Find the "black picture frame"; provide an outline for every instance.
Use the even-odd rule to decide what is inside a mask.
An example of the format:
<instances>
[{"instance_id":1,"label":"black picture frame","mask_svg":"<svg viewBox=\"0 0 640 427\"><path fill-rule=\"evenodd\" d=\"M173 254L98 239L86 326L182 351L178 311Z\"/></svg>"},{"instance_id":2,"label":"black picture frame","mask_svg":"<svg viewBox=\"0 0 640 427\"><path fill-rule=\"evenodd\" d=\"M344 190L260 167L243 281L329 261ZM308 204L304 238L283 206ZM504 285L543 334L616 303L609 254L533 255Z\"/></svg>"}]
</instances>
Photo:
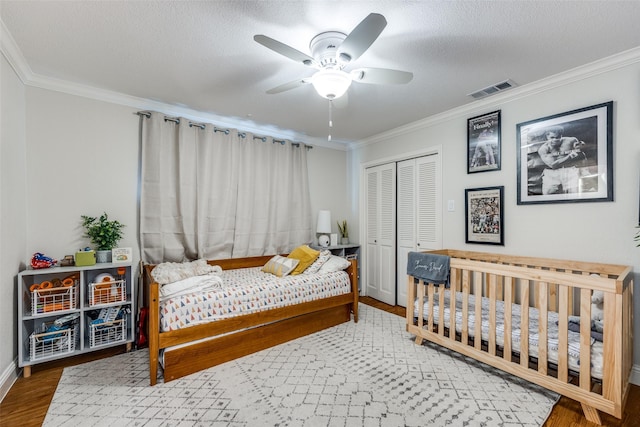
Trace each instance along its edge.
<instances>
[{"instance_id":1,"label":"black picture frame","mask_svg":"<svg viewBox=\"0 0 640 427\"><path fill-rule=\"evenodd\" d=\"M517 124L516 128L517 144L517 205L552 203L598 202L613 201L613 101L599 104Z\"/></svg>"},{"instance_id":2,"label":"black picture frame","mask_svg":"<svg viewBox=\"0 0 640 427\"><path fill-rule=\"evenodd\" d=\"M471 118L467 120L467 174L482 172L501 170L501 110L493 112Z\"/></svg>"},{"instance_id":3,"label":"black picture frame","mask_svg":"<svg viewBox=\"0 0 640 427\"><path fill-rule=\"evenodd\" d=\"M493 187L489 187L469 189L465 189L465 239L466 243L476 243L483 244L504 245L504 186L497 186Z\"/></svg>"}]
</instances>

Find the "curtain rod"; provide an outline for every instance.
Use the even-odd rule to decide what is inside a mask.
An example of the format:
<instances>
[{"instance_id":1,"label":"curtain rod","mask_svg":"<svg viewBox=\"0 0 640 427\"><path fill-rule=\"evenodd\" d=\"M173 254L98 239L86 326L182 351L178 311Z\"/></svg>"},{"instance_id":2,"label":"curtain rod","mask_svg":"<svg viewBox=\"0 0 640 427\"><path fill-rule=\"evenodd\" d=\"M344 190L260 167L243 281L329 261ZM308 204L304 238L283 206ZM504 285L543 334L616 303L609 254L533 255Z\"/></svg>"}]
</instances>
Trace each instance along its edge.
<instances>
[{"instance_id":1,"label":"curtain rod","mask_svg":"<svg viewBox=\"0 0 640 427\"><path fill-rule=\"evenodd\" d=\"M206 126L206 123L201 123L189 121L188 125L191 127L197 127L204 130ZM164 115L164 120L178 124L180 123L180 118L168 116ZM139 111L134 114L148 118L152 117L150 111ZM214 132L221 132L227 135L230 133L230 129L226 129L218 128L214 126L213 129ZM298 146L303 145L306 149L311 149L314 147L300 142L292 142L292 146ZM272 138L272 143L279 143L284 146L287 140ZM253 138L254 140L258 139L263 141L261 142L266 142L268 136L260 136L254 135ZM246 132L238 132L238 136L244 139L246 138Z\"/></svg>"}]
</instances>

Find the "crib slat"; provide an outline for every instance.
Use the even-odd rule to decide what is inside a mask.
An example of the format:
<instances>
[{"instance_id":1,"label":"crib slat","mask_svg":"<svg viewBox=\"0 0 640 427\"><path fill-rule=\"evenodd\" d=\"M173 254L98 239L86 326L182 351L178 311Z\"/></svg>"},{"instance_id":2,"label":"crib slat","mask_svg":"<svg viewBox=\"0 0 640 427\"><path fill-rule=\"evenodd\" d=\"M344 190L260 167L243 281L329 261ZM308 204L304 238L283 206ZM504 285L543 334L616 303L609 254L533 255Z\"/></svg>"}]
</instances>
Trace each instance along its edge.
<instances>
[{"instance_id":1,"label":"crib slat","mask_svg":"<svg viewBox=\"0 0 640 427\"><path fill-rule=\"evenodd\" d=\"M470 274L469 270L463 270L462 285L462 319L461 342L465 345L467 345L469 336L468 333L468 313L469 308L468 305L470 289Z\"/></svg>"},{"instance_id":2,"label":"crib slat","mask_svg":"<svg viewBox=\"0 0 640 427\"><path fill-rule=\"evenodd\" d=\"M407 279L407 296L406 313L405 311L406 317L406 325L413 325L414 312L416 293L416 287L414 284L414 278L408 274Z\"/></svg>"},{"instance_id":3,"label":"crib slat","mask_svg":"<svg viewBox=\"0 0 640 427\"><path fill-rule=\"evenodd\" d=\"M489 277L489 325L488 324L489 332L489 337L488 350L491 355L495 357L496 351L496 280L496 274L490 274Z\"/></svg>"},{"instance_id":4,"label":"crib slat","mask_svg":"<svg viewBox=\"0 0 640 427\"><path fill-rule=\"evenodd\" d=\"M459 276L459 269L452 269L451 272L450 298L450 318L449 333L449 337L455 340L456 334L456 311L457 291L459 284L460 277Z\"/></svg>"},{"instance_id":5,"label":"crib slat","mask_svg":"<svg viewBox=\"0 0 640 427\"><path fill-rule=\"evenodd\" d=\"M558 337L559 341L558 350L558 379L564 382L568 382L568 319L569 291L568 286L560 285L558 291L558 302L559 306L558 317Z\"/></svg>"},{"instance_id":6,"label":"crib slat","mask_svg":"<svg viewBox=\"0 0 640 427\"><path fill-rule=\"evenodd\" d=\"M580 373L579 377L580 387L586 390L590 390L591 386L590 346L591 336L590 338L591 308L591 291L582 287L580 295Z\"/></svg>"},{"instance_id":7,"label":"crib slat","mask_svg":"<svg viewBox=\"0 0 640 427\"><path fill-rule=\"evenodd\" d=\"M445 288L443 284L438 287L439 303L439 311L438 334L444 337L445 325L445 318L444 314L445 310Z\"/></svg>"},{"instance_id":8,"label":"crib slat","mask_svg":"<svg viewBox=\"0 0 640 427\"><path fill-rule=\"evenodd\" d=\"M427 287L428 297L428 322L427 320L428 331L433 331L434 319L434 287L433 283L428 283L428 289Z\"/></svg>"},{"instance_id":9,"label":"crib slat","mask_svg":"<svg viewBox=\"0 0 640 427\"><path fill-rule=\"evenodd\" d=\"M424 326L424 303L425 289L425 285L423 280L418 280L417 288L418 290L418 325L417 325L420 330L422 330ZM421 345L423 340L420 335L416 335L416 344Z\"/></svg>"},{"instance_id":10,"label":"crib slat","mask_svg":"<svg viewBox=\"0 0 640 427\"><path fill-rule=\"evenodd\" d=\"M482 281L482 272L474 272L474 287L475 305L474 340L474 347L479 350L481 349L482 333Z\"/></svg>"},{"instance_id":11,"label":"crib slat","mask_svg":"<svg viewBox=\"0 0 640 427\"><path fill-rule=\"evenodd\" d=\"M558 311L558 285L554 283L548 283L548 310L556 312ZM551 267L550 271L555 271L557 270Z\"/></svg>"},{"instance_id":12,"label":"crib slat","mask_svg":"<svg viewBox=\"0 0 640 427\"><path fill-rule=\"evenodd\" d=\"M512 317L513 285L513 277L505 277L504 290L504 298L505 302L504 307L504 325L503 348L503 358L511 362L512 344Z\"/></svg>"},{"instance_id":13,"label":"crib slat","mask_svg":"<svg viewBox=\"0 0 640 427\"><path fill-rule=\"evenodd\" d=\"M548 290L548 286L546 282L539 282L538 286L539 290L538 294L540 306L539 307L539 316L538 320L539 324L538 355L538 372L547 375L548 347Z\"/></svg>"},{"instance_id":14,"label":"crib slat","mask_svg":"<svg viewBox=\"0 0 640 427\"><path fill-rule=\"evenodd\" d=\"M622 310L622 296L609 292L605 292L604 297L604 317L603 322L604 326L603 335L603 395L614 400L616 396L620 396L621 376L615 375L615 372L621 372L622 363L621 360L621 352L615 349L622 349L622 324L617 320L621 317L616 316L616 312Z\"/></svg>"},{"instance_id":15,"label":"crib slat","mask_svg":"<svg viewBox=\"0 0 640 427\"><path fill-rule=\"evenodd\" d=\"M524 368L528 367L529 351L529 342L528 338L529 334L529 326L530 282L529 280L521 280L521 318L520 363Z\"/></svg>"}]
</instances>

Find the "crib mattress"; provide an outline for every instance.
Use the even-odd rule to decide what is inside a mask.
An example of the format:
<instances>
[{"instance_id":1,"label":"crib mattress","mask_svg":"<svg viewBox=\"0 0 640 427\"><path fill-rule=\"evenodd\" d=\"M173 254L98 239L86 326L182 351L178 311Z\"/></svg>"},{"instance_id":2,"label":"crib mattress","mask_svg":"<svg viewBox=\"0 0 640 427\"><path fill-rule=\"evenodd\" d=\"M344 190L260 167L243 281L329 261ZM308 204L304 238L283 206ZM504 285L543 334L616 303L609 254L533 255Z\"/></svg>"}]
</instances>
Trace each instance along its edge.
<instances>
[{"instance_id":1,"label":"crib mattress","mask_svg":"<svg viewBox=\"0 0 640 427\"><path fill-rule=\"evenodd\" d=\"M296 275L279 278L272 274L262 272L260 267L221 271L222 284L218 289L182 295L160 302L160 329L164 332L222 319L301 303L349 293L352 289L348 274L343 271Z\"/></svg>"},{"instance_id":2,"label":"crib mattress","mask_svg":"<svg viewBox=\"0 0 640 427\"><path fill-rule=\"evenodd\" d=\"M548 361L554 363L558 362L558 314L554 312L548 312L547 337L547 347ZM538 358L539 330L539 310L530 306L529 311L529 330L528 339L530 356ZM591 376L597 379L602 379L603 359L603 346L601 342L591 338ZM579 369L580 333L568 330L568 361L569 369L576 371ZM512 350L519 355L522 338L521 334L521 306L514 303L512 307ZM504 346L504 301L496 301L496 341L499 346ZM482 317L481 322L482 340L489 341L489 325L490 299L482 296ZM468 302L468 331L470 338L475 336L475 296L470 294ZM461 333L462 329L462 308L463 296L462 292L456 292L456 309L455 318L456 332ZM450 292L447 288L445 295L444 325L450 328ZM434 296L434 323L440 323L439 299L436 292ZM423 311L425 321L427 320L429 303L428 299L425 295ZM414 317L419 317L417 298L414 305Z\"/></svg>"}]
</instances>

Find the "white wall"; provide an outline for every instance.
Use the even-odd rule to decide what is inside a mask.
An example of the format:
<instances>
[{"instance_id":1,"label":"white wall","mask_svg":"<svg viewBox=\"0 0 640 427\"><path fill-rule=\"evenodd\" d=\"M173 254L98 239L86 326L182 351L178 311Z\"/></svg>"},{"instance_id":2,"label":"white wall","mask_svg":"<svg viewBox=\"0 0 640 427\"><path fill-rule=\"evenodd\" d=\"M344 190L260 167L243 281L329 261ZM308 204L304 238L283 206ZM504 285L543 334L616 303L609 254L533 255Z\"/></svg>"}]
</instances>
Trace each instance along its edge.
<instances>
[{"instance_id":1,"label":"white wall","mask_svg":"<svg viewBox=\"0 0 640 427\"><path fill-rule=\"evenodd\" d=\"M556 77L554 87L527 91L523 86L520 92L523 96L508 96L506 91L502 102L487 100L424 122L391 132L360 145L350 156L352 187L360 188L359 177L361 165L441 144L443 156L443 207L448 200L455 200L455 212L443 211L443 247L449 248L632 265L636 272L640 272L640 248L636 248L633 239L638 223L639 189L638 165L640 158L640 66L637 60L629 65L622 64L612 70L571 79L559 85ZM614 100L613 140L614 148L614 202L529 205L517 206L516 165L516 125L522 122L597 104ZM498 185L505 186L505 247L489 245L466 245L464 235L464 189ZM500 171L466 174L466 119L500 109L502 113L502 167ZM640 315L635 315L635 365L640 367ZM635 293L635 313L640 313L640 299ZM640 278L636 275L636 293Z\"/></svg>"},{"instance_id":2,"label":"white wall","mask_svg":"<svg viewBox=\"0 0 640 427\"><path fill-rule=\"evenodd\" d=\"M332 233L338 233L337 221L347 220L349 226L355 218L349 208L349 201L347 197L347 170L346 155L344 151L329 149L316 146L308 152L309 183L313 216L314 232L319 210L331 210L332 222Z\"/></svg>"},{"instance_id":3,"label":"white wall","mask_svg":"<svg viewBox=\"0 0 640 427\"><path fill-rule=\"evenodd\" d=\"M24 261L26 234L25 137L25 88L3 55L0 55L0 343L0 400L4 397L10 386L16 378L17 354L17 333L16 320L17 314L16 275L20 266Z\"/></svg>"},{"instance_id":4,"label":"white wall","mask_svg":"<svg viewBox=\"0 0 640 427\"><path fill-rule=\"evenodd\" d=\"M81 97L27 86L27 252L22 255L27 258L34 252L40 252L58 259L90 244L89 240L83 237L84 230L81 226L81 215L99 216L103 212L125 224L124 237L118 246L134 248L134 262L138 261L137 238L138 156L139 147L138 118L134 109Z\"/></svg>"}]
</instances>

